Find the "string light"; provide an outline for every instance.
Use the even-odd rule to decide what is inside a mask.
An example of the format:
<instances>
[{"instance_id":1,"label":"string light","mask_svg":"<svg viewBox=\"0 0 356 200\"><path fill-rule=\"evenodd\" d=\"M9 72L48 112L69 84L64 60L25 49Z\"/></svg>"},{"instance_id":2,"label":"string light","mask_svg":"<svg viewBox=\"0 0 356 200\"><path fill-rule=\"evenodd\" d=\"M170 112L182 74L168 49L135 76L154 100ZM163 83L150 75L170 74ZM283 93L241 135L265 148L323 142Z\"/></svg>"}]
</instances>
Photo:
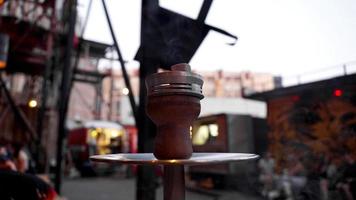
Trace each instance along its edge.
<instances>
[{"instance_id":1,"label":"string light","mask_svg":"<svg viewBox=\"0 0 356 200\"><path fill-rule=\"evenodd\" d=\"M123 96L124 95L128 95L129 93L129 89L127 88L123 88L122 91Z\"/></svg>"},{"instance_id":2,"label":"string light","mask_svg":"<svg viewBox=\"0 0 356 200\"><path fill-rule=\"evenodd\" d=\"M28 102L28 106L31 108L33 108L37 107L38 104L36 100L32 99Z\"/></svg>"}]
</instances>

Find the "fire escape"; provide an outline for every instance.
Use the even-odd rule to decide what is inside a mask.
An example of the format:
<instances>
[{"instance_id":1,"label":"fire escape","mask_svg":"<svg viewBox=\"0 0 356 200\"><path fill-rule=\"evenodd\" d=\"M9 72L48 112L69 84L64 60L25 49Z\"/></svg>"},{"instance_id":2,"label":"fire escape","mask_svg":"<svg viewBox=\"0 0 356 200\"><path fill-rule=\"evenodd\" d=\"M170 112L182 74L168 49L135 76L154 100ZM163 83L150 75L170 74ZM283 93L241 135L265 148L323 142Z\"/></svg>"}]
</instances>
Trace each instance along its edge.
<instances>
[{"instance_id":1,"label":"fire escape","mask_svg":"<svg viewBox=\"0 0 356 200\"><path fill-rule=\"evenodd\" d=\"M28 147L32 157L35 161L37 172L49 172L49 160L56 160L61 163L63 156L63 139L65 135L65 124L69 98L71 89L75 80L91 84L98 88L97 95L101 97L100 90L101 81L107 74L99 73L96 69L88 70L77 67L80 59L84 57L97 61L105 56L106 48L111 46L81 39L78 33L77 14L77 0L9 0L0 2L0 129L0 143L15 142L22 143ZM55 170L57 186L60 181L60 168L58 164Z\"/></svg>"}]
</instances>

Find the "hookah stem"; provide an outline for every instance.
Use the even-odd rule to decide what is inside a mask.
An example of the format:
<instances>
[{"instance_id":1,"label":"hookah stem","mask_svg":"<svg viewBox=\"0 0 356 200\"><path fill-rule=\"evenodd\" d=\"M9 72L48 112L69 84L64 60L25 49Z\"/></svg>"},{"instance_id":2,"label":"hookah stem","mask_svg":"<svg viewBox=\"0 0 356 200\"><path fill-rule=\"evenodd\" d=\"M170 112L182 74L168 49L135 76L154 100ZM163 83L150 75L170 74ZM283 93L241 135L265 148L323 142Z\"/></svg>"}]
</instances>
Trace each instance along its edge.
<instances>
[{"instance_id":1,"label":"hookah stem","mask_svg":"<svg viewBox=\"0 0 356 200\"><path fill-rule=\"evenodd\" d=\"M164 200L185 200L185 184L184 169L184 165L164 165L164 177L163 181L164 187Z\"/></svg>"}]
</instances>

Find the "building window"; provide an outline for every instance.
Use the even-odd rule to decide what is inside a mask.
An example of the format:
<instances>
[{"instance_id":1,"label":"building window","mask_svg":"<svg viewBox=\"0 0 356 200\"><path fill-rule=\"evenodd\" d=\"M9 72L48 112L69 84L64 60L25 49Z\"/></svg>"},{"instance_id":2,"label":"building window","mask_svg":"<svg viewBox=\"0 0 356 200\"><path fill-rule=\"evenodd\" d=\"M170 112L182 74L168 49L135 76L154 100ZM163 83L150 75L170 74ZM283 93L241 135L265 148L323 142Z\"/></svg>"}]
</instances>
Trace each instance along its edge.
<instances>
[{"instance_id":1,"label":"building window","mask_svg":"<svg viewBox=\"0 0 356 200\"><path fill-rule=\"evenodd\" d=\"M203 145L210 142L215 141L219 134L218 127L218 125L214 123L210 123L212 124L203 124L198 127L196 131L193 130L192 139L193 144L196 145Z\"/></svg>"}]
</instances>

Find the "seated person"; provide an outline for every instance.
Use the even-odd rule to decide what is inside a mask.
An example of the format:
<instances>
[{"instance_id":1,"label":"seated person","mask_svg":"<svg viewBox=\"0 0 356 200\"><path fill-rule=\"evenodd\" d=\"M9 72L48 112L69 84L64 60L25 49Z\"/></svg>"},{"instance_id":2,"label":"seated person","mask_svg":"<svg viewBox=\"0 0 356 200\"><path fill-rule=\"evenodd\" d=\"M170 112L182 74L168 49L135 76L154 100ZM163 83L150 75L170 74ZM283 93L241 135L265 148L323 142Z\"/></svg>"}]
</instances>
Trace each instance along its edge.
<instances>
[{"instance_id":1,"label":"seated person","mask_svg":"<svg viewBox=\"0 0 356 200\"><path fill-rule=\"evenodd\" d=\"M36 176L28 174L24 174L19 172L8 170L0 170L0 199L3 200L55 200L57 197L57 195L53 188L43 180Z\"/></svg>"}]
</instances>

